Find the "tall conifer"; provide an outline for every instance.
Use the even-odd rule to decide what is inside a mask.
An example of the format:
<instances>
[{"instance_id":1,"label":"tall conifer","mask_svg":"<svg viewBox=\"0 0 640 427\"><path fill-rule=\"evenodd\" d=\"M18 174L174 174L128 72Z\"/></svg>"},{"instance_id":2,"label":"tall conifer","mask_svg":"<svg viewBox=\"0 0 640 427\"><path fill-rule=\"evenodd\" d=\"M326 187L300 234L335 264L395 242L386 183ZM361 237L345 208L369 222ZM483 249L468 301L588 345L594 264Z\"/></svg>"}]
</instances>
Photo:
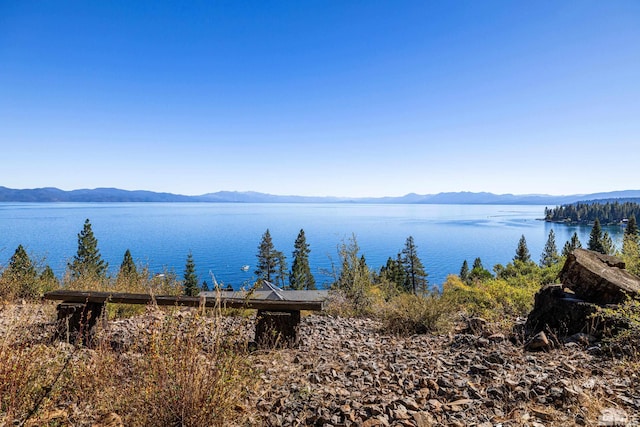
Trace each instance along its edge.
<instances>
[{"instance_id":1,"label":"tall conifer","mask_svg":"<svg viewBox=\"0 0 640 427\"><path fill-rule=\"evenodd\" d=\"M551 267L559 262L559 256L556 245L555 240L555 234L552 228L549 233L547 241L545 245L544 250L541 256L540 265L543 267Z\"/></svg>"},{"instance_id":2,"label":"tall conifer","mask_svg":"<svg viewBox=\"0 0 640 427\"><path fill-rule=\"evenodd\" d=\"M631 215L629 219L628 220L624 235L627 236L631 237L637 240L638 240L638 236L640 235L637 224L635 215Z\"/></svg>"},{"instance_id":3,"label":"tall conifer","mask_svg":"<svg viewBox=\"0 0 640 427\"><path fill-rule=\"evenodd\" d=\"M18 298L32 298L38 296L38 274L32 261L23 246L19 245L10 259L7 267L2 274L2 279L6 284L9 296L14 296Z\"/></svg>"},{"instance_id":4,"label":"tall conifer","mask_svg":"<svg viewBox=\"0 0 640 427\"><path fill-rule=\"evenodd\" d=\"M427 276L428 276L420 259L417 253L417 247L412 236L409 236L406 241L404 249L402 251L402 260L405 272L405 289L417 295L419 291L425 293L428 285Z\"/></svg>"},{"instance_id":5,"label":"tall conifer","mask_svg":"<svg viewBox=\"0 0 640 427\"><path fill-rule=\"evenodd\" d=\"M466 259L465 259L461 267L459 275L460 279L466 282L469 278L469 276L470 272L468 263Z\"/></svg>"},{"instance_id":6,"label":"tall conifer","mask_svg":"<svg viewBox=\"0 0 640 427\"><path fill-rule=\"evenodd\" d=\"M305 231L301 229L294 243L293 258L292 267L290 275L290 286L292 289L303 290L303 289L310 290L316 289L315 283L315 279L312 274L309 263L309 254L310 252L309 245L306 241Z\"/></svg>"},{"instance_id":7,"label":"tall conifer","mask_svg":"<svg viewBox=\"0 0 640 427\"><path fill-rule=\"evenodd\" d=\"M118 275L118 279L122 280L131 281L136 281L138 277L137 269L132 257L131 253L129 249L127 249L124 254L123 258Z\"/></svg>"},{"instance_id":8,"label":"tall conifer","mask_svg":"<svg viewBox=\"0 0 640 427\"><path fill-rule=\"evenodd\" d=\"M582 245L577 234L577 232L574 232L570 240L566 242L563 248L562 252L562 256L566 257L567 256L575 250L575 249L582 248Z\"/></svg>"},{"instance_id":9,"label":"tall conifer","mask_svg":"<svg viewBox=\"0 0 640 427\"><path fill-rule=\"evenodd\" d=\"M184 295L189 296L197 296L199 292L198 279L195 270L195 264L193 258L192 252L189 252L187 258L185 267L183 289Z\"/></svg>"},{"instance_id":10,"label":"tall conifer","mask_svg":"<svg viewBox=\"0 0 640 427\"><path fill-rule=\"evenodd\" d=\"M520 239L516 250L516 254L513 261L520 261L526 263L531 261L530 253L527 246L526 240L523 234Z\"/></svg>"},{"instance_id":11,"label":"tall conifer","mask_svg":"<svg viewBox=\"0 0 640 427\"><path fill-rule=\"evenodd\" d=\"M270 282L276 281L282 284L286 278L286 259L283 253L275 249L269 230L268 228L263 235L258 248L257 263L255 273L260 281L260 279Z\"/></svg>"},{"instance_id":12,"label":"tall conifer","mask_svg":"<svg viewBox=\"0 0 640 427\"><path fill-rule=\"evenodd\" d=\"M108 265L102 258L98 249L98 242L93 233L91 224L89 219L86 219L82 230L78 235L78 248L72 262L67 264L72 278L77 279L86 275L90 278L102 278L106 277Z\"/></svg>"},{"instance_id":13,"label":"tall conifer","mask_svg":"<svg viewBox=\"0 0 640 427\"><path fill-rule=\"evenodd\" d=\"M592 251L598 252L604 254L607 252L603 243L603 234L599 219L596 218L593 225L590 235L590 237L587 248Z\"/></svg>"}]
</instances>

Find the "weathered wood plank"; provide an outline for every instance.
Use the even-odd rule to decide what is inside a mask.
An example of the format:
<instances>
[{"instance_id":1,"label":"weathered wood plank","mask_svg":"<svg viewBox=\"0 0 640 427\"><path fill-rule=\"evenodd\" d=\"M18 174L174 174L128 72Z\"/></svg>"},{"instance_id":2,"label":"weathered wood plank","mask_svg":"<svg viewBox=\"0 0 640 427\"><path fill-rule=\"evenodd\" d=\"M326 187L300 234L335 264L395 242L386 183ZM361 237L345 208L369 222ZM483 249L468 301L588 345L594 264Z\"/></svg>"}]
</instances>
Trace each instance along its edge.
<instances>
[{"instance_id":1,"label":"weathered wood plank","mask_svg":"<svg viewBox=\"0 0 640 427\"><path fill-rule=\"evenodd\" d=\"M207 307L214 307L218 306L229 308L240 308L275 311L298 311L302 310L319 311L323 309L323 301L264 300L250 299L224 298L175 296L142 294L85 291L65 290L58 290L45 293L44 299L62 301L70 303L107 303L140 304L144 305L152 303L167 306L188 306L197 307L203 305Z\"/></svg>"}]
</instances>

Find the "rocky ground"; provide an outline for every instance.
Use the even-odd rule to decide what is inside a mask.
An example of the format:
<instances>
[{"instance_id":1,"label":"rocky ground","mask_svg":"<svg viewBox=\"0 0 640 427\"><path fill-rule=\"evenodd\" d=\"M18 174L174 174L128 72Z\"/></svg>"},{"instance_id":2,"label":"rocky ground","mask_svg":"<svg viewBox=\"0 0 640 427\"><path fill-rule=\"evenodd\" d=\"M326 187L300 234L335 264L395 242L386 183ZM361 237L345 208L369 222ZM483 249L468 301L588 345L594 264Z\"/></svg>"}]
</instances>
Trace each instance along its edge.
<instances>
[{"instance_id":1,"label":"rocky ground","mask_svg":"<svg viewBox=\"0 0 640 427\"><path fill-rule=\"evenodd\" d=\"M301 328L301 345L298 349L260 350L247 354L259 377L256 386L248 391L247 401L242 405L249 414L250 425L285 426L315 425L320 426L411 426L456 425L463 426L640 425L640 362L610 358L594 344L573 342L546 352L527 352L521 342L513 342L510 336L480 325L472 329L461 327L448 335L391 336L381 333L379 323L373 320L311 315L303 317ZM148 312L137 317L109 322L106 332L114 346L124 348L137 339L165 314ZM251 340L253 332L253 318L222 317L223 328L235 331L238 342ZM47 310L39 317L34 317L33 331L48 335L51 310ZM172 315L188 317L191 311L183 310ZM7 321L0 315L0 330Z\"/></svg>"},{"instance_id":2,"label":"rocky ground","mask_svg":"<svg viewBox=\"0 0 640 427\"><path fill-rule=\"evenodd\" d=\"M296 350L282 350L253 356L261 370L262 388L253 399L265 425L382 426L392 425L413 426L452 425L466 426L551 425L637 425L640 421L640 382L637 377L639 366L602 356L597 346L589 348L587 343L572 343L547 352L525 352L522 345L512 343L505 335L482 330L464 331L444 336L424 335L400 338L380 334L378 322L365 319L348 319L323 316L309 316L302 321L302 346Z\"/></svg>"}]
</instances>

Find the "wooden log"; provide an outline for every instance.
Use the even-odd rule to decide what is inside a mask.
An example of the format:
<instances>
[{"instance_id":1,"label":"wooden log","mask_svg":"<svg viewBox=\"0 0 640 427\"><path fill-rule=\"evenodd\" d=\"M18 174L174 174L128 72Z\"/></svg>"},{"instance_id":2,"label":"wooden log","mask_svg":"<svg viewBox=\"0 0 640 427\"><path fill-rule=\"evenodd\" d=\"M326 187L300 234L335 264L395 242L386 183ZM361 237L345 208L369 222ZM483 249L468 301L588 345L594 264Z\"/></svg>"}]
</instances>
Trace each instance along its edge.
<instances>
[{"instance_id":1,"label":"wooden log","mask_svg":"<svg viewBox=\"0 0 640 427\"><path fill-rule=\"evenodd\" d=\"M174 296L141 294L123 293L97 292L66 290L58 290L45 293L44 298L48 300L58 300L70 303L106 303L143 304L141 305L152 304L167 306L215 307L238 308L277 311L299 311L304 310L319 311L323 309L324 301L263 300L259 299L225 298Z\"/></svg>"},{"instance_id":2,"label":"wooden log","mask_svg":"<svg viewBox=\"0 0 640 427\"><path fill-rule=\"evenodd\" d=\"M297 347L299 343L298 327L300 322L300 311L275 311L258 310L256 321L255 341L259 348L278 348Z\"/></svg>"}]
</instances>

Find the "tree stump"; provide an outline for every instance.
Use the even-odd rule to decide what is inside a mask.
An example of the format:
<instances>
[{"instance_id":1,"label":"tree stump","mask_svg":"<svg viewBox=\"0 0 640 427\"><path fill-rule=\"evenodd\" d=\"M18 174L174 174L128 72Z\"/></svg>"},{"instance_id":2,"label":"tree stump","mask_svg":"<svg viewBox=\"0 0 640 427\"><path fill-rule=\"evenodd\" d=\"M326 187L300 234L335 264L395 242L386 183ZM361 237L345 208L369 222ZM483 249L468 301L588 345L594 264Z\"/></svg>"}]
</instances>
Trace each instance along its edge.
<instances>
[{"instance_id":1,"label":"tree stump","mask_svg":"<svg viewBox=\"0 0 640 427\"><path fill-rule=\"evenodd\" d=\"M257 315L256 324L255 341L259 348L277 348L298 347L299 341L298 326L300 322L300 311L276 311L258 310Z\"/></svg>"}]
</instances>

